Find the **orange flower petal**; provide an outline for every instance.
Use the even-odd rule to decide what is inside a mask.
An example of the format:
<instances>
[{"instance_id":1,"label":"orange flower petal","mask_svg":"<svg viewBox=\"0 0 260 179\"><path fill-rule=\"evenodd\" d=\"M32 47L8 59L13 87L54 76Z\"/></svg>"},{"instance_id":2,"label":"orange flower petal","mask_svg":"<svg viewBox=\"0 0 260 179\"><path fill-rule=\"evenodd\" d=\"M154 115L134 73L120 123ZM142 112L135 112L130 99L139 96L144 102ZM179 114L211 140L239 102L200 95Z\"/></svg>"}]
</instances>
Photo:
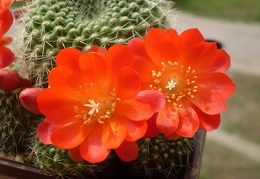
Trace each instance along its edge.
<instances>
[{"instance_id":1,"label":"orange flower petal","mask_svg":"<svg viewBox=\"0 0 260 179\"><path fill-rule=\"evenodd\" d=\"M64 96L64 95L50 88L51 89L46 89L42 91L39 95L37 99L38 107L41 113L47 116L47 120L50 122L54 122L58 124L64 124L73 120L75 120L75 115L77 115L77 114L74 110L74 106L82 106L82 103L75 97L70 97L73 95L69 95L65 97Z\"/></svg>"},{"instance_id":2,"label":"orange flower petal","mask_svg":"<svg viewBox=\"0 0 260 179\"><path fill-rule=\"evenodd\" d=\"M152 71L156 69L156 67L148 60L140 56L135 55L135 57L134 55L135 61L132 67L139 75L140 76L140 80L143 82L147 82L151 83L154 80L152 76Z\"/></svg>"},{"instance_id":3,"label":"orange flower petal","mask_svg":"<svg viewBox=\"0 0 260 179\"><path fill-rule=\"evenodd\" d=\"M173 61L179 61L179 51L177 48L177 44L179 44L178 38L179 39L178 35L176 31L170 28L167 32L163 30L155 28L151 28L146 37L144 42L145 44L145 48L148 54L153 62L156 66L157 67L161 67L161 62L166 62L170 60Z\"/></svg>"},{"instance_id":4,"label":"orange flower petal","mask_svg":"<svg viewBox=\"0 0 260 179\"><path fill-rule=\"evenodd\" d=\"M174 141L179 140L177 139L184 137L182 136L181 136L175 133L173 133L168 136L167 137L168 140L176 140Z\"/></svg>"},{"instance_id":5,"label":"orange flower petal","mask_svg":"<svg viewBox=\"0 0 260 179\"><path fill-rule=\"evenodd\" d=\"M136 71L129 67L122 67L119 71L117 76L116 79L116 95L122 100L131 98L137 95L140 90L141 86L141 82L140 81L139 76Z\"/></svg>"},{"instance_id":6,"label":"orange flower petal","mask_svg":"<svg viewBox=\"0 0 260 179\"><path fill-rule=\"evenodd\" d=\"M200 42L205 42L205 39L204 38L198 29L194 28L190 28L192 29L188 29L184 31L180 34L180 37L183 49L187 50L188 51L192 48L197 44ZM184 51L183 53L185 53Z\"/></svg>"},{"instance_id":7,"label":"orange flower petal","mask_svg":"<svg viewBox=\"0 0 260 179\"><path fill-rule=\"evenodd\" d=\"M198 130L199 126L199 120L198 116L192 107L187 103L183 101L183 107L179 107L178 109L179 117L179 125L177 131L176 129L176 134L181 135L179 136L189 137L189 138L193 137L197 130Z\"/></svg>"},{"instance_id":8,"label":"orange flower petal","mask_svg":"<svg viewBox=\"0 0 260 179\"><path fill-rule=\"evenodd\" d=\"M10 36L5 36L1 41L1 36L0 39L0 47L2 45L6 45L10 44L13 40L14 39Z\"/></svg>"},{"instance_id":9,"label":"orange flower petal","mask_svg":"<svg viewBox=\"0 0 260 179\"><path fill-rule=\"evenodd\" d=\"M86 83L86 80L83 78L77 73L73 71L67 67L63 66L58 66L60 67L56 67L50 71L48 78L48 81L51 88L58 91L62 94L66 95L66 97L69 93L71 95L77 91L81 91L80 85L81 87L81 85Z\"/></svg>"},{"instance_id":10,"label":"orange flower petal","mask_svg":"<svg viewBox=\"0 0 260 179\"><path fill-rule=\"evenodd\" d=\"M212 115L205 114L205 113L200 110L196 107L193 107L197 114L200 120L200 124L199 128L202 130L206 131L210 131L214 130L218 128L220 124L220 114Z\"/></svg>"},{"instance_id":11,"label":"orange flower petal","mask_svg":"<svg viewBox=\"0 0 260 179\"><path fill-rule=\"evenodd\" d=\"M13 22L13 17L12 13L8 8L4 7L5 8L1 8L0 11L0 36L1 36L7 32L10 28Z\"/></svg>"},{"instance_id":12,"label":"orange flower petal","mask_svg":"<svg viewBox=\"0 0 260 179\"><path fill-rule=\"evenodd\" d=\"M230 57L227 53L226 51L222 50L217 50L216 58L214 63L213 63L212 67L211 67L208 69L206 69L206 72L223 72L223 73L227 71L230 67L231 63L230 62Z\"/></svg>"},{"instance_id":13,"label":"orange flower petal","mask_svg":"<svg viewBox=\"0 0 260 179\"><path fill-rule=\"evenodd\" d=\"M0 68L4 68L10 65L14 60L14 55L12 51L10 49L3 46L0 46Z\"/></svg>"},{"instance_id":14,"label":"orange flower petal","mask_svg":"<svg viewBox=\"0 0 260 179\"><path fill-rule=\"evenodd\" d=\"M97 53L103 57L105 57L105 56L107 49L103 47L99 47L95 45L93 46L92 46L90 50L89 51L89 52L93 52Z\"/></svg>"},{"instance_id":15,"label":"orange flower petal","mask_svg":"<svg viewBox=\"0 0 260 179\"><path fill-rule=\"evenodd\" d=\"M216 93L212 90L208 89L204 89L200 88L196 93L196 94L195 98L189 98L190 101L201 110L207 114L208 114L212 115L217 114L226 110L226 103L224 98L221 94L217 93Z\"/></svg>"},{"instance_id":16,"label":"orange flower petal","mask_svg":"<svg viewBox=\"0 0 260 179\"><path fill-rule=\"evenodd\" d=\"M217 56L217 47L215 42L202 42L194 46L191 50L189 49L183 49L184 52L182 54L182 64L187 67L190 66L191 66L194 71L195 69L195 74L199 73L211 67L214 63Z\"/></svg>"},{"instance_id":17,"label":"orange flower petal","mask_svg":"<svg viewBox=\"0 0 260 179\"><path fill-rule=\"evenodd\" d=\"M126 117L128 119L135 121L145 120L151 117L153 113L149 105L145 102L138 100L131 99L122 101L117 105L116 109L116 113L117 113L122 116Z\"/></svg>"},{"instance_id":18,"label":"orange flower petal","mask_svg":"<svg viewBox=\"0 0 260 179\"><path fill-rule=\"evenodd\" d=\"M143 137L146 132L147 128L147 124L145 120L141 121L132 121L127 119L123 117L121 119L120 117L120 122L124 125L127 131L126 138L125 136L125 141L132 142L137 140Z\"/></svg>"},{"instance_id":19,"label":"orange flower petal","mask_svg":"<svg viewBox=\"0 0 260 179\"><path fill-rule=\"evenodd\" d=\"M57 146L59 148L65 149L69 149L74 148L80 145L85 139L95 126L95 124L89 125L85 125L83 120L77 120L63 126L61 126L52 132L51 139L53 145Z\"/></svg>"},{"instance_id":20,"label":"orange flower petal","mask_svg":"<svg viewBox=\"0 0 260 179\"><path fill-rule=\"evenodd\" d=\"M79 149L80 151L81 156L87 161L93 163L101 162L106 159L110 152L110 149L105 148L105 146L103 145L101 140L102 136L102 125L97 125L88 136L85 141L81 144Z\"/></svg>"},{"instance_id":21,"label":"orange flower petal","mask_svg":"<svg viewBox=\"0 0 260 179\"><path fill-rule=\"evenodd\" d=\"M121 144L124 140L126 136L127 132L125 127L120 121L115 118L109 118L111 119L106 119L106 120L103 126L102 133L102 144L108 149L114 149L120 146Z\"/></svg>"},{"instance_id":22,"label":"orange flower petal","mask_svg":"<svg viewBox=\"0 0 260 179\"><path fill-rule=\"evenodd\" d=\"M11 6L14 1L15 0L1 0L0 2L0 4L1 2L0 7L6 7L7 8Z\"/></svg>"},{"instance_id":23,"label":"orange flower petal","mask_svg":"<svg viewBox=\"0 0 260 179\"><path fill-rule=\"evenodd\" d=\"M127 45L133 52L135 56L136 55L142 57L151 62L150 58L145 49L144 43L144 39L142 38L134 38L130 40Z\"/></svg>"},{"instance_id":24,"label":"orange flower petal","mask_svg":"<svg viewBox=\"0 0 260 179\"><path fill-rule=\"evenodd\" d=\"M196 81L199 88L201 88L210 89L212 92L220 94L225 98L226 98L230 97L233 93L235 88L235 86L232 81L226 74L222 73L207 73L204 75L200 75L200 77Z\"/></svg>"},{"instance_id":25,"label":"orange flower petal","mask_svg":"<svg viewBox=\"0 0 260 179\"><path fill-rule=\"evenodd\" d=\"M50 141L50 137L52 133L55 129L59 127L59 126L52 124L54 123L50 123L43 121L45 122L40 123L38 126L36 131L37 135L42 143L47 144L52 144L51 139Z\"/></svg>"},{"instance_id":26,"label":"orange flower petal","mask_svg":"<svg viewBox=\"0 0 260 179\"><path fill-rule=\"evenodd\" d=\"M116 150L115 148L115 151L119 157L122 161L129 162L135 160L138 156L138 152L139 148L137 144L134 142L128 142L124 141Z\"/></svg>"},{"instance_id":27,"label":"orange flower petal","mask_svg":"<svg viewBox=\"0 0 260 179\"><path fill-rule=\"evenodd\" d=\"M179 123L179 115L177 109L173 107L166 106L165 108L160 111L159 112L157 116L156 124L158 128L166 137L176 131L178 127Z\"/></svg>"},{"instance_id":28,"label":"orange flower petal","mask_svg":"<svg viewBox=\"0 0 260 179\"><path fill-rule=\"evenodd\" d=\"M119 44L115 45L113 45L113 46L109 48L105 56L105 58L108 64L110 70L109 75L110 76L109 78L113 80L116 76L118 72L122 67L127 66L131 67L133 63L134 59L134 57L132 51L126 46Z\"/></svg>"},{"instance_id":29,"label":"orange flower petal","mask_svg":"<svg viewBox=\"0 0 260 179\"><path fill-rule=\"evenodd\" d=\"M60 50L58 54L57 53L56 61L56 65L59 66L65 66L76 72L80 70L78 61L79 61L80 56L83 54L82 52L74 48L67 48Z\"/></svg>"},{"instance_id":30,"label":"orange flower petal","mask_svg":"<svg viewBox=\"0 0 260 179\"><path fill-rule=\"evenodd\" d=\"M157 134L158 136L160 132L158 128L157 129L157 125L156 122L158 113L156 113L151 116L153 117L150 117L147 121L147 126L148 124L147 130L144 136L142 137L147 138L152 138L157 136Z\"/></svg>"},{"instance_id":31,"label":"orange flower petal","mask_svg":"<svg viewBox=\"0 0 260 179\"><path fill-rule=\"evenodd\" d=\"M107 74L108 70L108 66L107 63L103 57L96 53L90 52L82 55L79 60L79 64L82 72L82 75L85 75L80 78L84 78L87 79L91 82L93 82L103 84L107 84L107 80L108 76Z\"/></svg>"},{"instance_id":32,"label":"orange flower petal","mask_svg":"<svg viewBox=\"0 0 260 179\"><path fill-rule=\"evenodd\" d=\"M134 99L139 100L146 102L150 106L153 113L155 113L159 111L164 108L166 104L165 97L163 93L155 90L143 90L145 91L140 91L136 97L134 97Z\"/></svg>"},{"instance_id":33,"label":"orange flower petal","mask_svg":"<svg viewBox=\"0 0 260 179\"><path fill-rule=\"evenodd\" d=\"M69 149L69 153L72 160L76 162L81 162L83 159L80 154L79 150L79 146L72 149Z\"/></svg>"}]
</instances>

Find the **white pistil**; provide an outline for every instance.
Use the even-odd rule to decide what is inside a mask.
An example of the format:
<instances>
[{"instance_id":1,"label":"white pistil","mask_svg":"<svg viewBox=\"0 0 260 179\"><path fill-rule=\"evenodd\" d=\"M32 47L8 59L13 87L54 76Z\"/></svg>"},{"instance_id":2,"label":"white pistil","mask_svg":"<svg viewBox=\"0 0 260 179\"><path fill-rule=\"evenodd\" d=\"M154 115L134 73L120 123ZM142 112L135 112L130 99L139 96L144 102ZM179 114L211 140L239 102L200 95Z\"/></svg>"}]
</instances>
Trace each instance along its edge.
<instances>
[{"instance_id":1,"label":"white pistil","mask_svg":"<svg viewBox=\"0 0 260 179\"><path fill-rule=\"evenodd\" d=\"M95 101L93 100L89 100L90 104L84 104L84 106L89 107L92 109L87 113L90 115L91 115L95 112L98 113L99 112L99 108L97 107L99 107L99 103L95 103Z\"/></svg>"},{"instance_id":2,"label":"white pistil","mask_svg":"<svg viewBox=\"0 0 260 179\"><path fill-rule=\"evenodd\" d=\"M170 80L172 81L168 81L168 85L165 87L170 90L171 90L177 86L174 86L178 83L176 82L172 79Z\"/></svg>"}]
</instances>

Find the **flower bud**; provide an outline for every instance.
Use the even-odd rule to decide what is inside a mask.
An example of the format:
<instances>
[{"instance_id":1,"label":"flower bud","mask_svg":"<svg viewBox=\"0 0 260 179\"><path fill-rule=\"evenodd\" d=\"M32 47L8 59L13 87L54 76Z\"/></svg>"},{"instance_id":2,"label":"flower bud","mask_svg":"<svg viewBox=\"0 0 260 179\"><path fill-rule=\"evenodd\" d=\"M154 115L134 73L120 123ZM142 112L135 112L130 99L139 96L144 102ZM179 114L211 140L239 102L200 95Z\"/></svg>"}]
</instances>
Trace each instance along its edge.
<instances>
[{"instance_id":1,"label":"flower bud","mask_svg":"<svg viewBox=\"0 0 260 179\"><path fill-rule=\"evenodd\" d=\"M23 90L19 95L19 99L24 108L31 112L35 114L41 114L41 113L38 108L37 102L37 98L39 94L43 89L44 88L27 88Z\"/></svg>"},{"instance_id":2,"label":"flower bud","mask_svg":"<svg viewBox=\"0 0 260 179\"><path fill-rule=\"evenodd\" d=\"M20 87L21 87L21 78L19 74L15 71L4 69L0 69L0 89L5 90L3 91L9 92L14 90Z\"/></svg>"},{"instance_id":3,"label":"flower bud","mask_svg":"<svg viewBox=\"0 0 260 179\"><path fill-rule=\"evenodd\" d=\"M14 60L14 56L13 52L10 49L3 46L0 46L0 68L4 68L10 65Z\"/></svg>"}]
</instances>

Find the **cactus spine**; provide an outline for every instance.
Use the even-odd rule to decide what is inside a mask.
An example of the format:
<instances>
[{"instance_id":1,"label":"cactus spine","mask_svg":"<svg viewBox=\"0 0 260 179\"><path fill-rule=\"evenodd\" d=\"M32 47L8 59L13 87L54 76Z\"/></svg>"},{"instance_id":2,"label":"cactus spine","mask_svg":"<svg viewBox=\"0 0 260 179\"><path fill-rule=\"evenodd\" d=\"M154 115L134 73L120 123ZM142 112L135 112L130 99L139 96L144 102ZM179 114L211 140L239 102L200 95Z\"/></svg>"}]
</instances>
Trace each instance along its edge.
<instances>
[{"instance_id":1,"label":"cactus spine","mask_svg":"<svg viewBox=\"0 0 260 179\"><path fill-rule=\"evenodd\" d=\"M62 178L83 178L87 176L91 178L97 174L102 171L103 166L102 166L105 162L98 164L92 164L85 161L84 160L80 162L75 162L70 158L69 153L67 150L59 149L52 145L43 145L35 135L34 142L34 144L32 148L33 152L33 157L34 157L33 161L35 165L44 171L52 175L60 176Z\"/></svg>"},{"instance_id":2,"label":"cactus spine","mask_svg":"<svg viewBox=\"0 0 260 179\"><path fill-rule=\"evenodd\" d=\"M0 152L13 154L14 156L20 153L23 153L30 148L28 148L29 143L30 133L32 133L34 128L36 124L35 115L31 113L25 109L23 107L20 103L18 97L21 89L16 89L15 91L9 92L0 91L0 102L1 106L0 119L0 131L1 135L0 140Z\"/></svg>"},{"instance_id":3,"label":"cactus spine","mask_svg":"<svg viewBox=\"0 0 260 179\"><path fill-rule=\"evenodd\" d=\"M168 26L166 18L173 3L166 0L95 0L65 0L36 0L29 4L27 9L28 13L24 16L22 24L24 25L24 33L22 34L25 48L25 58L28 68L29 78L35 80L38 87L46 87L47 83L47 77L48 73L55 65L55 57L58 51L67 47L73 47L83 51L89 50L92 45L96 45L104 47L109 47L114 44L121 43L127 43L132 37L143 37L151 26L156 27L164 28Z\"/></svg>"},{"instance_id":4,"label":"cactus spine","mask_svg":"<svg viewBox=\"0 0 260 179\"><path fill-rule=\"evenodd\" d=\"M138 157L136 161L132 162L134 167L139 173L143 172L145 176L152 178L182 178L181 168L185 167L189 167L191 164L192 158L191 158L194 145L194 139L182 138L175 141L173 140L168 140L163 134L159 134L156 138L150 138L139 140L138 143L140 150Z\"/></svg>"}]
</instances>

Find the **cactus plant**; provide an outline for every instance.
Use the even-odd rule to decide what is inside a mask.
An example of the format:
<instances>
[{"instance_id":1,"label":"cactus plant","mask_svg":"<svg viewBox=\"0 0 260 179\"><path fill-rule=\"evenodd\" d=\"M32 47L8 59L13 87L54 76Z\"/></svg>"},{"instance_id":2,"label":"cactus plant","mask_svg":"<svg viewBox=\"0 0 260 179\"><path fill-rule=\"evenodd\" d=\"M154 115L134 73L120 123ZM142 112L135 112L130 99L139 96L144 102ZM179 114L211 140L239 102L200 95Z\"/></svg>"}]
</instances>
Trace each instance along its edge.
<instances>
[{"instance_id":1,"label":"cactus plant","mask_svg":"<svg viewBox=\"0 0 260 179\"><path fill-rule=\"evenodd\" d=\"M159 134L156 138L148 138L140 140L138 142L140 150L138 157L136 161L132 162L134 167L140 173L142 173L149 178L182 178L181 168L185 167L189 167L191 166L193 147L194 149L194 139L185 138L181 138L177 140L168 140L163 134Z\"/></svg>"},{"instance_id":2,"label":"cactus plant","mask_svg":"<svg viewBox=\"0 0 260 179\"><path fill-rule=\"evenodd\" d=\"M109 47L114 44L119 43L126 43L133 37L143 37L151 26L156 27L164 28L168 26L166 17L172 8L172 2L165 0L114 0L84 0L69 0L65 1L61 0L37 0L28 4L27 13L25 14L21 23L25 30L22 36L25 48L25 56L22 57L27 63L29 78L34 79L37 87L46 87L47 83L47 77L49 70L55 66L55 57L58 51L67 47L74 47L82 51L87 51L92 45L96 45L104 47Z\"/></svg>"},{"instance_id":3,"label":"cactus plant","mask_svg":"<svg viewBox=\"0 0 260 179\"><path fill-rule=\"evenodd\" d=\"M44 171L52 175L60 176L62 178L82 178L88 176L91 178L101 172L103 167L102 165L105 163L95 164L89 163L85 161L84 160L80 162L76 162L71 159L68 151L63 149L59 149L52 145L45 145L40 142L36 135L33 138L33 145L32 149L34 154L33 155L34 158L33 161L35 165Z\"/></svg>"},{"instance_id":4,"label":"cactus plant","mask_svg":"<svg viewBox=\"0 0 260 179\"><path fill-rule=\"evenodd\" d=\"M18 97L21 90L19 88L11 92L5 92L0 90L0 102L1 106L0 117L0 135L1 133L0 142L0 152L13 154L14 156L20 153L24 153L26 150L30 150L28 146L30 141L30 133L32 133L35 128L36 123L37 119L35 119L36 115L33 114L25 109L20 103Z\"/></svg>"}]
</instances>

